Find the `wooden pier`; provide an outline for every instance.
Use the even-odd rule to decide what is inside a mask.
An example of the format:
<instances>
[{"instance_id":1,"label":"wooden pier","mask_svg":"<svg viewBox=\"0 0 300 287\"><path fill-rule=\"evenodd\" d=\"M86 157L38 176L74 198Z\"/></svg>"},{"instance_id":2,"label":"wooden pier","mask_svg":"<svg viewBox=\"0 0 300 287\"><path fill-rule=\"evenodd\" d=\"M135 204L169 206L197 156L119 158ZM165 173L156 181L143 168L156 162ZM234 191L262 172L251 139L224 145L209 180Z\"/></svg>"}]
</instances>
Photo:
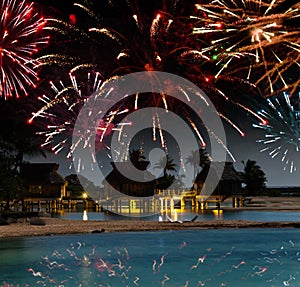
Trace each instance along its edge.
<instances>
[{"instance_id":1,"label":"wooden pier","mask_svg":"<svg viewBox=\"0 0 300 287\"><path fill-rule=\"evenodd\" d=\"M194 211L209 209L220 209L224 198L223 196L205 196L197 194L195 191L175 190L157 190L154 196L150 197L134 198L126 196L115 198L106 197L106 199L100 199L95 201L83 199L53 198L29 198L25 199L25 207L26 211L41 211L43 210L50 213L61 210L76 211L78 208L99 211L107 210L114 213L118 214L135 215L140 214L167 213L176 209L184 210L187 205ZM232 199L232 208L240 207L244 206L245 197L241 196L234 196Z\"/></svg>"},{"instance_id":2,"label":"wooden pier","mask_svg":"<svg viewBox=\"0 0 300 287\"><path fill-rule=\"evenodd\" d=\"M101 207L93 201L89 200L77 199L72 199L50 198L28 198L24 200L25 206L25 210L28 211L37 211L39 212L43 210L47 212L55 212L59 210L63 210L74 211L78 210L78 206L84 209L88 209L93 208L97 211L100 211Z\"/></svg>"},{"instance_id":3,"label":"wooden pier","mask_svg":"<svg viewBox=\"0 0 300 287\"><path fill-rule=\"evenodd\" d=\"M126 214L130 215L137 214L169 213L176 209L180 209L182 211L188 206L197 213L198 210L213 209L221 209L224 198L223 196L205 196L197 194L195 191L171 190L159 190L153 197L145 198L131 198L126 196L117 198L108 198L105 200L98 203L103 207L103 209L119 214ZM234 196L232 199L232 207L236 208L244 206L244 196Z\"/></svg>"}]
</instances>

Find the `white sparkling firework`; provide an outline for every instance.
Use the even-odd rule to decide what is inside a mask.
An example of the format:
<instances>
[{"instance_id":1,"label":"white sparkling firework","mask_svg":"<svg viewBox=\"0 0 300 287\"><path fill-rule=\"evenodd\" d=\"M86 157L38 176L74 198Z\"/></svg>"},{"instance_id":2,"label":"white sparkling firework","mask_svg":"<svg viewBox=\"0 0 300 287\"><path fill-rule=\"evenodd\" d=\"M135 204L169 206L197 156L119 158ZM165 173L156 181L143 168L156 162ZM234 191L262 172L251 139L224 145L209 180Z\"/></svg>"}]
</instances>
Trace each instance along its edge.
<instances>
[{"instance_id":1,"label":"white sparkling firework","mask_svg":"<svg viewBox=\"0 0 300 287\"><path fill-rule=\"evenodd\" d=\"M43 95L38 99L44 104L37 112L33 112L31 118L27 121L31 123L37 118L44 118L48 122L46 131L39 132L45 139L41 147L50 148L55 153L60 152L64 147L68 146L67 143L72 135L73 127L80 109L89 96L99 88L102 82L102 78L100 73L87 73L87 77L83 80L78 81L77 77L73 73L77 71L75 67L69 74L69 80L67 84L60 80L57 84L51 81L49 83L53 93L49 95Z\"/></svg>"},{"instance_id":2,"label":"white sparkling firework","mask_svg":"<svg viewBox=\"0 0 300 287\"><path fill-rule=\"evenodd\" d=\"M257 113L265 118L265 123L253 124L253 127L261 129L265 131L265 135L263 139L258 140L257 142L266 146L260 152L267 152L273 158L279 158L282 162L285 170L289 170L290 174L297 170L296 163L300 156L300 102L299 104L300 94L297 99L290 99L287 93L283 93L283 95L279 97L271 97L266 100L267 102L266 106Z\"/></svg>"}]
</instances>

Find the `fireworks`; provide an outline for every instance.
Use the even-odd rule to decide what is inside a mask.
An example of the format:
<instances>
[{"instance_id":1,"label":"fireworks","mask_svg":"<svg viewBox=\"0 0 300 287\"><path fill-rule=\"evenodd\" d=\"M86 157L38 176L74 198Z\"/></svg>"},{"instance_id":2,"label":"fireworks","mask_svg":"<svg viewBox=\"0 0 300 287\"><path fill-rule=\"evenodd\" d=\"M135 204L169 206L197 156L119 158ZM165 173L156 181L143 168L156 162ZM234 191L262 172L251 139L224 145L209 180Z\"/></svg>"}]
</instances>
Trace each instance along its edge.
<instances>
[{"instance_id":1,"label":"fireworks","mask_svg":"<svg viewBox=\"0 0 300 287\"><path fill-rule=\"evenodd\" d=\"M299 73L299 61L300 57L299 50L300 46L299 37L300 31L299 26L295 25L297 19L299 19L299 1L291 1L269 0L265 1L247 0L223 0L221 1L212 1L208 4L197 4L198 15L191 17L195 19L194 34L199 34L200 52L214 62L216 67L215 78L218 78L221 74L236 75L244 70L243 77L251 80L257 85L261 86L266 94L272 93L281 89L286 89L291 88L291 93L293 93L299 84L299 78L293 79L288 70L295 69L296 73Z\"/></svg>"},{"instance_id":2,"label":"fireworks","mask_svg":"<svg viewBox=\"0 0 300 287\"><path fill-rule=\"evenodd\" d=\"M101 118L101 110L98 110L97 107L89 111L80 123L81 127L81 133L77 142L72 144L72 138L74 126L79 112L91 95L105 85L101 73L93 71L85 73L81 71L91 67L84 65L75 67L70 71L68 81L50 82L52 93L42 95L39 99L42 103L40 108L37 112L33 112L31 117L28 121L29 125L38 118L41 118L39 124L41 131L37 133L44 138L43 148L50 149L53 153L57 154L63 150L67 151L67 157L70 158L73 154L75 149L79 146L85 148L91 148L91 137L96 141L96 152L110 148L105 143L106 137L110 135L112 131L122 132L121 128L114 128L114 119L121 114L126 113L127 109L123 109L121 104L116 109L111 111L98 123L96 131L92 128L94 127L89 119L92 115L96 118ZM92 157L91 162L96 165L96 158L94 153L91 149L90 156ZM79 159L78 165L75 170L85 168ZM46 122L46 127L42 124Z\"/></svg>"},{"instance_id":3,"label":"fireworks","mask_svg":"<svg viewBox=\"0 0 300 287\"><path fill-rule=\"evenodd\" d=\"M213 93L227 101L229 100L222 91L218 89L201 68L199 64L210 59L194 48L196 46L192 37L187 37L193 33L187 10L186 12L178 15L178 11L182 11L178 1L171 2L168 7L161 5L160 9L150 10L145 13L146 8L135 5L135 1L128 2L124 5L110 1L108 5L116 15L121 15L120 22L109 25L102 20L101 14L97 14L97 7L90 1L83 4L75 3L74 6L87 16L84 24L77 20L78 25L72 25L56 19L48 19L52 23L56 24L48 28L66 37L70 37L72 44L81 42L83 46L88 42L90 46L86 51L81 61L90 63L98 69L105 72L106 77L119 76L138 71L169 71L183 76L200 86L206 92ZM169 110L173 104L172 98L164 94L152 95L152 100L137 93L134 98L134 111L147 104ZM52 54L40 59L41 65L56 64L65 66L70 65L69 56ZM155 114L153 120L153 138L156 139L155 129L158 128L162 144L165 149L165 140L159 124L159 120ZM245 135L233 122L220 112L221 117L242 135ZM75 51L73 57L78 60L79 55ZM201 146L205 145L204 140L200 137ZM103 50L108 44L109 48L103 54ZM105 62L109 62L111 67L106 67ZM196 133L200 134L198 130L193 127ZM230 77L230 81L234 81L234 77ZM187 91L182 91L187 96ZM128 25L131 29L129 34ZM91 56L89 51L93 51ZM154 14L153 18L150 11ZM109 50L114 52L106 52Z\"/></svg>"},{"instance_id":4,"label":"fireworks","mask_svg":"<svg viewBox=\"0 0 300 287\"><path fill-rule=\"evenodd\" d=\"M48 43L48 37L42 37L42 31L46 23L45 19L35 10L33 3L28 3L25 1L3 0L0 9L0 35L1 39L0 48L0 66L1 70L0 75L0 96L4 98L13 97L19 97L22 95L28 95L27 87L36 87L36 83L39 79L37 73L33 70L34 62L32 55L38 52L38 47Z\"/></svg>"},{"instance_id":5,"label":"fireworks","mask_svg":"<svg viewBox=\"0 0 300 287\"><path fill-rule=\"evenodd\" d=\"M299 105L300 93L297 99L292 98L291 100L285 92L281 97L271 97L267 99L267 105L258 113L266 119L265 123L256 124L252 125L256 128L259 128L266 132L264 139L256 141L267 146L260 151L262 152L267 152L273 158L280 158L284 166L284 170L288 169L291 173L296 171L296 165L295 160L300 154L300 103Z\"/></svg>"},{"instance_id":6,"label":"fireworks","mask_svg":"<svg viewBox=\"0 0 300 287\"><path fill-rule=\"evenodd\" d=\"M50 147L53 152L57 153L65 148L69 149L69 157L74 154L74 150L78 147L92 147L93 131L86 121L81 123L85 134L74 144L69 143L77 117L83 105L93 92L109 83L111 79L138 71L159 71L172 72L190 80L203 90L213 102L218 104L218 116L237 131L242 136L246 135L230 116L226 115L227 106L234 104L237 109L246 110L263 122L263 118L235 100L232 89L230 97L223 92L223 88L233 84L248 89L256 89L255 85L246 79L218 72L214 78L211 68L211 50L196 50L199 46L191 25L194 20L189 18L190 11L179 9L180 1L171 1L168 7L163 5L158 9L153 7L145 13L145 7L136 5L134 1L127 1L122 4L109 1L108 6L115 15L121 15L117 23L102 17L104 12L91 1L85 1L84 4L75 3L73 8L81 11L78 15L86 15L84 22L80 21L80 17L76 17L76 21L72 24L56 19L47 19L52 25L46 28L56 34L57 44L62 46L61 53L57 54L53 53L39 58L35 68L47 65L58 66L71 69L70 78L70 85L51 83L55 95L40 97L44 104L33 116L30 121L37 117L44 117L48 123L46 129L39 134L45 137L44 147ZM191 115L191 106L195 105L195 101L189 99L191 93L183 87L174 85L173 90L180 90L181 96L189 102L185 107L172 97L172 87L169 94L150 92L146 94L120 95L119 101L106 116L103 123L99 127L95 140L98 147L109 149L104 139L113 130L118 130L118 138L120 142L127 137L126 128L118 123L126 114L148 107L154 107L152 118L152 141L159 139L162 148L168 153L168 141L158 113L155 108L174 112L184 118L196 137L200 147L206 147L207 136L212 136L235 162L234 156L218 134L211 127L204 126L202 121ZM88 81L84 83L81 70L76 67L87 67L91 70L103 71L97 75L92 73L88 77ZM223 65L225 58L233 57L232 62L238 54L227 54L216 65ZM76 170L84 169L82 162L78 159ZM253 55L246 50L242 52L251 59ZM127 153L118 150L117 153L126 158ZM205 100L198 95L202 106L206 105ZM79 86L85 91L80 93L77 81L81 78ZM244 43L239 49L239 54L245 47ZM110 100L109 93L102 98ZM158 81L153 79L153 87ZM100 111L89 111L96 114ZM97 160L93 158L95 165ZM97 82L101 78L102 82Z\"/></svg>"},{"instance_id":7,"label":"fireworks","mask_svg":"<svg viewBox=\"0 0 300 287\"><path fill-rule=\"evenodd\" d=\"M102 78L100 73L92 72L87 73L86 77L76 77L76 69L69 72L69 80L67 84L62 81L58 83L54 83L50 80L50 86L54 94L48 95L42 95L39 99L42 103L42 107L37 112L33 113L28 122L32 123L35 118L45 118L47 121L47 126L45 131L40 132L38 133L46 138L42 147L49 148L49 146L54 153L61 151L64 147L69 145L67 143L72 135L73 126L79 111L90 95L98 89L101 84Z\"/></svg>"}]
</instances>

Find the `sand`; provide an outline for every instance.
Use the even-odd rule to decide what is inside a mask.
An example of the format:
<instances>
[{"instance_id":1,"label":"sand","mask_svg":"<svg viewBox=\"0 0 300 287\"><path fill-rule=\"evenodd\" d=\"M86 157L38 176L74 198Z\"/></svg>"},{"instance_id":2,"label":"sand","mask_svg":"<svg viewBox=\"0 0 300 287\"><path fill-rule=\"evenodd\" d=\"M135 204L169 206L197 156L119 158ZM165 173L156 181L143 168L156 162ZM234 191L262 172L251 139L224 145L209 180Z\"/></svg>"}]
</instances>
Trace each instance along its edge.
<instances>
[{"instance_id":1,"label":"sand","mask_svg":"<svg viewBox=\"0 0 300 287\"><path fill-rule=\"evenodd\" d=\"M62 234L97 233L107 232L142 231L167 230L198 229L232 228L300 228L300 222L259 222L239 220L200 221L179 223L146 221L130 220L98 221L65 220L63 219L45 218L46 224L41 226L35 225L31 225L28 223L16 223L5 226L0 226L0 238L35 236L48 236Z\"/></svg>"},{"instance_id":2,"label":"sand","mask_svg":"<svg viewBox=\"0 0 300 287\"><path fill-rule=\"evenodd\" d=\"M264 196L266 197L252 197L251 201L250 202L247 206L242 208L248 210L256 210L277 211L275 210L284 211L300 211L300 197L270 197Z\"/></svg>"},{"instance_id":3,"label":"sand","mask_svg":"<svg viewBox=\"0 0 300 287\"><path fill-rule=\"evenodd\" d=\"M110 232L152 231L157 230L174 230L191 229L189 230L202 229L231 228L300 228L300 222L260 222L240 220L226 220L200 221L179 223L146 221L138 220L124 220L94 221L69 220L53 218L43 218L46 224L44 225L32 225L28 222L20 223L14 223L4 226L0 226L0 238L35 236L48 236L62 234L80 234ZM300 211L300 198L294 198L290 197L282 198L257 197L252 199L251 203L247 206L238 209L257 210L264 210L291 211Z\"/></svg>"}]
</instances>

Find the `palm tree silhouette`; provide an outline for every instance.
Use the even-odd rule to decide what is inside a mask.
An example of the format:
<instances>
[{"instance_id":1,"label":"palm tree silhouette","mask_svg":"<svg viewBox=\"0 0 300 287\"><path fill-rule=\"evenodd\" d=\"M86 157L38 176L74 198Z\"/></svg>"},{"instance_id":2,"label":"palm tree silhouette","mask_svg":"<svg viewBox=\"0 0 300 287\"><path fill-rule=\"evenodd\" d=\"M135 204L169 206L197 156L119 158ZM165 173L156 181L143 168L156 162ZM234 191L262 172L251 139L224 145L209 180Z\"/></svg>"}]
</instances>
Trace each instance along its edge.
<instances>
[{"instance_id":1,"label":"palm tree silhouette","mask_svg":"<svg viewBox=\"0 0 300 287\"><path fill-rule=\"evenodd\" d=\"M208 167L210 164L212 160L206 149L201 148L198 150L193 150L190 155L186 158L186 164L189 164L193 166L194 170L194 177L195 179L197 175L201 166L202 170L204 167Z\"/></svg>"},{"instance_id":2,"label":"palm tree silhouette","mask_svg":"<svg viewBox=\"0 0 300 287\"><path fill-rule=\"evenodd\" d=\"M266 183L267 179L265 173L264 173L259 165L257 165L256 161L248 159L246 163L243 160L242 162L244 166L244 171L242 174L245 180L247 193L250 195L260 195L265 191L266 187Z\"/></svg>"},{"instance_id":3,"label":"palm tree silhouette","mask_svg":"<svg viewBox=\"0 0 300 287\"><path fill-rule=\"evenodd\" d=\"M195 179L198 173L200 165L199 156L199 150L193 150L190 155L186 158L186 164L190 164L193 167L194 171L194 179Z\"/></svg>"},{"instance_id":4,"label":"palm tree silhouette","mask_svg":"<svg viewBox=\"0 0 300 287\"><path fill-rule=\"evenodd\" d=\"M174 163L172 158L167 154L166 157L164 157L160 158L159 162L155 164L154 168L163 169L163 177L167 178L168 174L167 175L167 171L176 171L176 166L178 166Z\"/></svg>"}]
</instances>

